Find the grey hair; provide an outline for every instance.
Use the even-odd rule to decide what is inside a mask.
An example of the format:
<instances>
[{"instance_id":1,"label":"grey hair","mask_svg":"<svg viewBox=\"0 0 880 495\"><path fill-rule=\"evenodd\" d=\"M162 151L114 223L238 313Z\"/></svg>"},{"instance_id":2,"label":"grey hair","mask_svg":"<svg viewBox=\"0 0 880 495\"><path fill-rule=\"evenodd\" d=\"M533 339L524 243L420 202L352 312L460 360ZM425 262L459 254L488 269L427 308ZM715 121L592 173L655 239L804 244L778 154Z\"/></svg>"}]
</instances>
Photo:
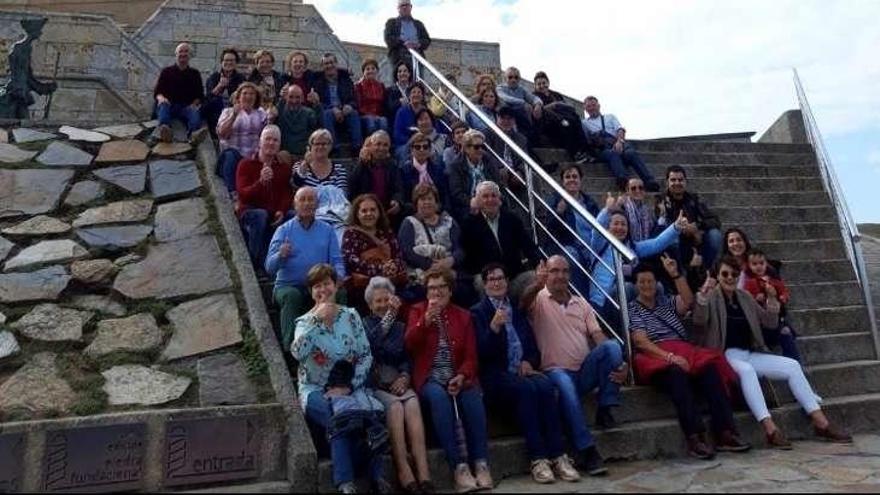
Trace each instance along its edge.
<instances>
[{"instance_id":1,"label":"grey hair","mask_svg":"<svg viewBox=\"0 0 880 495\"><path fill-rule=\"evenodd\" d=\"M465 132L462 140L463 144L471 144L475 139L479 139L485 142L485 134L478 130L474 129L470 129Z\"/></svg>"},{"instance_id":2,"label":"grey hair","mask_svg":"<svg viewBox=\"0 0 880 495\"><path fill-rule=\"evenodd\" d=\"M373 297L375 290L386 289L393 295L395 294L395 288L392 282L388 278L380 276L373 276L370 280L365 290L364 297L365 301L369 306L372 302Z\"/></svg>"},{"instance_id":3,"label":"grey hair","mask_svg":"<svg viewBox=\"0 0 880 495\"><path fill-rule=\"evenodd\" d=\"M491 181L481 181L475 189L475 195L479 195L483 189L489 189L499 195L501 194L500 187L495 182Z\"/></svg>"}]
</instances>

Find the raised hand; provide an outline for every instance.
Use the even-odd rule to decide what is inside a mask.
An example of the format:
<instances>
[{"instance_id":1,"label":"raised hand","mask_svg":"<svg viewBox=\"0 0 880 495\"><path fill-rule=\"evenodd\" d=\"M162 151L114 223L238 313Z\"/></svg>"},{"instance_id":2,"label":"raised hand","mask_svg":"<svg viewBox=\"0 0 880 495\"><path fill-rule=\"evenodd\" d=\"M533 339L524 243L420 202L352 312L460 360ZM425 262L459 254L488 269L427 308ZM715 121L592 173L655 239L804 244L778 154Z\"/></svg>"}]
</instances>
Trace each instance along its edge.
<instances>
[{"instance_id":1,"label":"raised hand","mask_svg":"<svg viewBox=\"0 0 880 495\"><path fill-rule=\"evenodd\" d=\"M291 254L293 249L292 245L289 241L285 240L280 247L279 252L279 256L283 259L288 258Z\"/></svg>"},{"instance_id":2,"label":"raised hand","mask_svg":"<svg viewBox=\"0 0 880 495\"><path fill-rule=\"evenodd\" d=\"M499 333L503 327L504 328L507 323L509 319L508 315L508 311L503 307L497 309L490 324L490 329L495 333Z\"/></svg>"},{"instance_id":3,"label":"raised hand","mask_svg":"<svg viewBox=\"0 0 880 495\"><path fill-rule=\"evenodd\" d=\"M536 268L536 283L541 286L545 286L548 276L548 272L545 261L541 260Z\"/></svg>"},{"instance_id":4,"label":"raised hand","mask_svg":"<svg viewBox=\"0 0 880 495\"><path fill-rule=\"evenodd\" d=\"M706 296L716 287L718 283L716 279L712 277L710 272L707 270L707 276L706 280L702 286L699 291L701 295Z\"/></svg>"},{"instance_id":5,"label":"raised hand","mask_svg":"<svg viewBox=\"0 0 880 495\"><path fill-rule=\"evenodd\" d=\"M274 175L273 169L269 166L265 166L261 169L260 178L260 182L265 185L269 184L272 180Z\"/></svg>"},{"instance_id":6,"label":"raised hand","mask_svg":"<svg viewBox=\"0 0 880 495\"><path fill-rule=\"evenodd\" d=\"M605 204L605 208L607 209L611 209L615 207L617 203L617 201L614 197L611 192L607 192L606 195Z\"/></svg>"},{"instance_id":7,"label":"raised hand","mask_svg":"<svg viewBox=\"0 0 880 495\"><path fill-rule=\"evenodd\" d=\"M693 250L693 257L691 258L690 265L692 267L701 267L703 264L703 259L696 248L692 248Z\"/></svg>"},{"instance_id":8,"label":"raised hand","mask_svg":"<svg viewBox=\"0 0 880 495\"><path fill-rule=\"evenodd\" d=\"M664 252L661 256L661 259L664 269L670 277L674 279L678 277L679 273L677 261L666 254Z\"/></svg>"},{"instance_id":9,"label":"raised hand","mask_svg":"<svg viewBox=\"0 0 880 495\"><path fill-rule=\"evenodd\" d=\"M777 299L778 297L778 292L774 286L770 284L767 284L765 289L768 299Z\"/></svg>"},{"instance_id":10,"label":"raised hand","mask_svg":"<svg viewBox=\"0 0 880 495\"><path fill-rule=\"evenodd\" d=\"M690 224L688 219L685 214L684 209L681 209L678 217L675 222L676 229L680 232L684 232Z\"/></svg>"}]
</instances>

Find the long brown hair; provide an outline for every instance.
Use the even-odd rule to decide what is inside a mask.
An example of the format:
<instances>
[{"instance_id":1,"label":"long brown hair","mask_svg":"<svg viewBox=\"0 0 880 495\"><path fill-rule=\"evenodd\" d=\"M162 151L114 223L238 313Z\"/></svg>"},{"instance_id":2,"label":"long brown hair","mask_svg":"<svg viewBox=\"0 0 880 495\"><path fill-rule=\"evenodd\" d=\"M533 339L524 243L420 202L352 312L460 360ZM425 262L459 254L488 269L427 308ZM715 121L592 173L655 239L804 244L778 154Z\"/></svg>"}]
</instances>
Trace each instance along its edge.
<instances>
[{"instance_id":1,"label":"long brown hair","mask_svg":"<svg viewBox=\"0 0 880 495\"><path fill-rule=\"evenodd\" d=\"M233 103L238 101L241 95L245 89L250 89L254 91L256 95L254 106L255 110L261 107L263 98L262 91L255 83L249 82L243 82L237 88L232 95L231 99Z\"/></svg>"},{"instance_id":2,"label":"long brown hair","mask_svg":"<svg viewBox=\"0 0 880 495\"><path fill-rule=\"evenodd\" d=\"M390 223L382 205L377 196L371 193L366 193L358 196L352 201L347 222L348 225L360 228L363 228L358 218L358 214L361 204L366 201L372 201L377 205L379 216L377 223L377 232L380 231L387 233L391 233Z\"/></svg>"}]
</instances>

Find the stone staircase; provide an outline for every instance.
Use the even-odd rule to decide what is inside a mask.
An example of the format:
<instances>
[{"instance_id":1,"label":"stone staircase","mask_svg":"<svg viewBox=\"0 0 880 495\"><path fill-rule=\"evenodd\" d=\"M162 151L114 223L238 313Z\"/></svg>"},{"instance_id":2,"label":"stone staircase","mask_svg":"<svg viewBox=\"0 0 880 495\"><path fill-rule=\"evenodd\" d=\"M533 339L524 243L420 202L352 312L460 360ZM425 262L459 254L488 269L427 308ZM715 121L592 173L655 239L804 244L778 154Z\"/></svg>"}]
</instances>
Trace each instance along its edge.
<instances>
[{"instance_id":1,"label":"stone staircase","mask_svg":"<svg viewBox=\"0 0 880 495\"><path fill-rule=\"evenodd\" d=\"M641 141L636 146L658 180L663 178L667 165L682 164L688 172L688 189L699 193L721 216L724 228L738 226L745 230L754 244L765 250L770 257L783 260L783 273L793 293L789 311L799 333L799 343L811 383L824 399L823 407L832 419L855 433L880 428L880 362L875 354L865 302L843 245L832 204L824 191L813 151L809 145L717 142ZM628 387L623 390L623 404L615 413L622 426L596 433L599 450L609 459L624 460L684 456L684 443L669 399L646 387ZM490 421L490 461L496 480L528 472L524 442L512 425L493 417ZM809 423L784 383L774 383L781 405L772 411L776 420L792 440L811 437ZM599 202L615 184L604 163L585 164L584 188ZM748 411L742 410L735 415L743 437L758 447L764 446L761 430ZM451 487L451 480L441 451L435 448L428 452L434 478L439 487ZM569 159L562 150L540 149L535 152L540 163L563 162ZM332 489L329 460L320 464L319 485L322 490ZM591 424L595 406L591 398L586 401L588 419Z\"/></svg>"}]
</instances>

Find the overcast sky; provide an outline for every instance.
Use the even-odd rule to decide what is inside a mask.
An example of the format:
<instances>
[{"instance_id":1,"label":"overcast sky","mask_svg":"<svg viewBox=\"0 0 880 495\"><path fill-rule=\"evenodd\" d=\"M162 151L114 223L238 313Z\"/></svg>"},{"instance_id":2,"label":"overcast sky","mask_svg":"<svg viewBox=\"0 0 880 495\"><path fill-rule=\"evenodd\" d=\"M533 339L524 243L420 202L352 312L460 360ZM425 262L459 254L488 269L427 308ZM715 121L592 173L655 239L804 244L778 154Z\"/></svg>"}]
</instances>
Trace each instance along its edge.
<instances>
[{"instance_id":1,"label":"overcast sky","mask_svg":"<svg viewBox=\"0 0 880 495\"><path fill-rule=\"evenodd\" d=\"M550 75L551 87L578 99L593 93L600 98L604 112L616 114L634 138L749 131L763 133L784 110L798 107L792 79L792 68L797 67L857 222L880 222L880 201L875 200L880 179L880 12L880 0L744 0L729 2L701 0L651 1L523 0L414 0L413 16L423 21L433 37L500 42L502 66L515 65L529 78L539 69ZM311 0L342 40L382 45L383 21L396 14L396 0Z\"/></svg>"}]
</instances>

